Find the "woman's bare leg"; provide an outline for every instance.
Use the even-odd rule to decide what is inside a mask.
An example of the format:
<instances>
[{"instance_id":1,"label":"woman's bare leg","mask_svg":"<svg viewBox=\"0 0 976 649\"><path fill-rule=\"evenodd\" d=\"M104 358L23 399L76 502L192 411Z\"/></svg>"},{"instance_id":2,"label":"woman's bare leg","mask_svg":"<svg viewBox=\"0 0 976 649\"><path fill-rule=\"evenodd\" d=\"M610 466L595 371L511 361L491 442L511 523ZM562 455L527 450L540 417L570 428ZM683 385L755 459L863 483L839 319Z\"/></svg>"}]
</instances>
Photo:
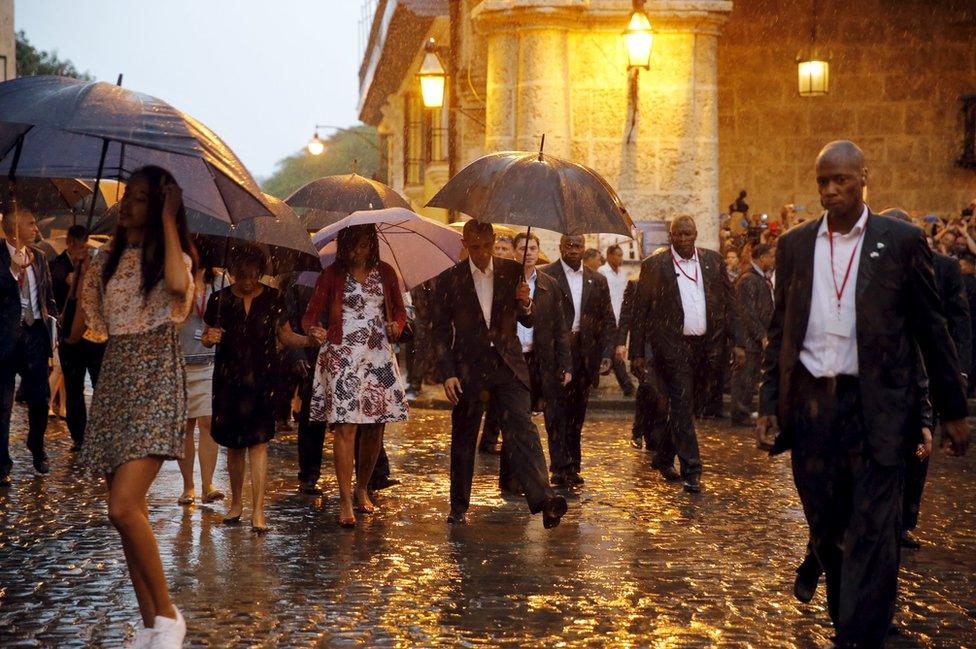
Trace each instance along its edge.
<instances>
[{"instance_id":1,"label":"woman's bare leg","mask_svg":"<svg viewBox=\"0 0 976 649\"><path fill-rule=\"evenodd\" d=\"M149 522L146 495L162 464L162 459L147 457L127 462L120 466L109 480L108 517L121 536L127 563L145 627L152 627L155 616L176 617L175 609L172 605L155 538Z\"/></svg>"},{"instance_id":2,"label":"woman's bare leg","mask_svg":"<svg viewBox=\"0 0 976 649\"><path fill-rule=\"evenodd\" d=\"M231 491L231 503L226 515L229 518L240 516L243 510L243 500L242 502L245 467L245 459L246 449L241 449L227 448L227 466L230 479Z\"/></svg>"},{"instance_id":3,"label":"woman's bare leg","mask_svg":"<svg viewBox=\"0 0 976 649\"><path fill-rule=\"evenodd\" d=\"M360 507L365 511L369 512L375 509L375 505L371 500L368 493L368 485L376 464L382 444L384 428L384 424L365 424L359 426L360 434L360 442L359 446L356 493L356 499Z\"/></svg>"},{"instance_id":4,"label":"woman's bare leg","mask_svg":"<svg viewBox=\"0 0 976 649\"><path fill-rule=\"evenodd\" d=\"M252 488L252 528L266 528L266 522L264 514L265 489L267 469L267 442L248 447L248 455Z\"/></svg>"},{"instance_id":5,"label":"woman's bare leg","mask_svg":"<svg viewBox=\"0 0 976 649\"><path fill-rule=\"evenodd\" d=\"M195 494L193 475L195 460L194 430L196 425L196 419L188 419L185 428L184 449L183 458L178 460L183 482L183 489L180 499L181 501L188 498L194 498Z\"/></svg>"},{"instance_id":6,"label":"woman's bare leg","mask_svg":"<svg viewBox=\"0 0 976 649\"><path fill-rule=\"evenodd\" d=\"M196 419L199 430L199 460L201 475L202 494L205 496L214 490L213 481L218 455L218 447L211 435L211 416L207 415Z\"/></svg>"},{"instance_id":7,"label":"woman's bare leg","mask_svg":"<svg viewBox=\"0 0 976 649\"><path fill-rule=\"evenodd\" d=\"M354 519L354 515L352 499L352 479L355 451L355 440L356 424L350 424L340 423L335 425L334 432L334 463L340 498L340 520Z\"/></svg>"}]
</instances>

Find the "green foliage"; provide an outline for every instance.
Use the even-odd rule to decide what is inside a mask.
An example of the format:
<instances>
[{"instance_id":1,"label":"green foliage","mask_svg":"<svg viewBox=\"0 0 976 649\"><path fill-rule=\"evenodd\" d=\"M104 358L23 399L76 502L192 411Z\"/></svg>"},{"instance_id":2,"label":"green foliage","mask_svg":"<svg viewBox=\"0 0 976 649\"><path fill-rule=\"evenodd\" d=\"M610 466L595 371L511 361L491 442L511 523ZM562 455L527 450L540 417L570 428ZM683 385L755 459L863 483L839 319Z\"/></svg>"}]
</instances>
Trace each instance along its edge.
<instances>
[{"instance_id":1,"label":"green foliage","mask_svg":"<svg viewBox=\"0 0 976 649\"><path fill-rule=\"evenodd\" d=\"M339 131L324 139L326 149L320 156L312 156L304 149L278 162L274 173L262 183L262 191L279 198L284 199L305 183L324 176L350 173L354 172L371 179L379 168L379 153L376 147L377 137L375 128L363 124L344 131Z\"/></svg>"},{"instance_id":2,"label":"green foliage","mask_svg":"<svg viewBox=\"0 0 976 649\"><path fill-rule=\"evenodd\" d=\"M22 30L16 33L16 76L57 75L71 77L87 81L93 80L92 76L86 72L79 72L70 60L61 60L55 51L50 52L36 49L29 41L24 31Z\"/></svg>"}]
</instances>

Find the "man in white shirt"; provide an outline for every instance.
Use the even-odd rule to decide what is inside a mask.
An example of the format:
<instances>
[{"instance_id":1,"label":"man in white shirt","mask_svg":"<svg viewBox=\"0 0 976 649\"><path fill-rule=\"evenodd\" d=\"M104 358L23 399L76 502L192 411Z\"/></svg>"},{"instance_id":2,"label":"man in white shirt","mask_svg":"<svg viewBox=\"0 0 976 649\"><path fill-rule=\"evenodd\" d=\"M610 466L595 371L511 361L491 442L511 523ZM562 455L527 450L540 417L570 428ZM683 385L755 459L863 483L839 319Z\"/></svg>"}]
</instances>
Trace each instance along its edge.
<instances>
[{"instance_id":1,"label":"man in white shirt","mask_svg":"<svg viewBox=\"0 0 976 649\"><path fill-rule=\"evenodd\" d=\"M789 230L777 242L775 302L764 355L757 443L776 452L792 449L793 476L809 527L810 544L826 575L828 609L836 631L838 647L882 647L887 637L896 598L905 449L918 438L921 401L919 351L928 374L932 404L944 421L942 446L959 455L965 452L969 439L966 400L958 361L935 285L931 252L921 229L896 219L871 213L862 200L867 176L862 150L848 140L829 143L816 159L816 179L825 216Z\"/></svg>"},{"instance_id":2,"label":"man in white shirt","mask_svg":"<svg viewBox=\"0 0 976 649\"><path fill-rule=\"evenodd\" d=\"M461 526L467 522L478 434L485 407L485 397L499 408L503 443L513 474L523 489L531 512L542 513L544 527L551 528L558 525L567 508L565 498L554 493L546 478L545 461L537 428L531 418L531 400L529 371L516 330L517 322L530 327L533 323L534 305L520 265L514 261L493 257L494 232L491 225L471 220L464 225L463 240L469 258L443 272L436 280L432 337L446 396L454 407L452 413L450 512L448 523Z\"/></svg>"},{"instance_id":3,"label":"man in white shirt","mask_svg":"<svg viewBox=\"0 0 976 649\"><path fill-rule=\"evenodd\" d=\"M40 474L47 474L49 469L44 448L44 436L47 426L50 391L48 380L48 360L52 352L52 343L47 324L48 316L55 316L58 311L54 301L48 264L43 253L29 245L39 235L34 215L20 207L4 212L1 224L5 240L0 249L0 487L9 485L12 462L9 452L9 437L16 375L21 376L22 394L28 406L28 426L27 445L32 454L35 471Z\"/></svg>"},{"instance_id":4,"label":"man in white shirt","mask_svg":"<svg viewBox=\"0 0 976 649\"><path fill-rule=\"evenodd\" d=\"M671 247L657 251L642 262L631 329L630 355L634 372L640 379L653 369L668 393L669 434L657 442L652 466L669 482L683 481L685 492L700 492L702 467L694 421L695 407L710 394L712 383L722 374L727 338L733 336L735 361L740 364L744 355L737 324L739 316L723 258L715 251L696 247L697 229L691 216L680 216L670 224ZM648 368L646 355L650 347L652 368ZM680 473L674 469L675 456L680 462Z\"/></svg>"},{"instance_id":5,"label":"man in white shirt","mask_svg":"<svg viewBox=\"0 0 976 649\"><path fill-rule=\"evenodd\" d=\"M628 274L622 266L624 254L621 246L614 244L607 248L606 255L606 263L599 268L599 272L607 279L616 326L620 327L621 311L625 292L628 282ZM618 354L615 349L613 360L613 370L618 383L627 397L633 396L635 389L626 365L626 355L622 352Z\"/></svg>"},{"instance_id":6,"label":"man in white shirt","mask_svg":"<svg viewBox=\"0 0 976 649\"><path fill-rule=\"evenodd\" d=\"M547 433L549 437L551 481L555 486L577 486L584 483L581 474L581 437L590 390L600 374L609 373L616 337L616 326L606 278L583 264L584 238L580 235L562 235L560 243L561 259L540 269L555 280L559 298L557 302L570 331L571 368L572 381L560 390L557 397L548 399L545 411Z\"/></svg>"}]
</instances>

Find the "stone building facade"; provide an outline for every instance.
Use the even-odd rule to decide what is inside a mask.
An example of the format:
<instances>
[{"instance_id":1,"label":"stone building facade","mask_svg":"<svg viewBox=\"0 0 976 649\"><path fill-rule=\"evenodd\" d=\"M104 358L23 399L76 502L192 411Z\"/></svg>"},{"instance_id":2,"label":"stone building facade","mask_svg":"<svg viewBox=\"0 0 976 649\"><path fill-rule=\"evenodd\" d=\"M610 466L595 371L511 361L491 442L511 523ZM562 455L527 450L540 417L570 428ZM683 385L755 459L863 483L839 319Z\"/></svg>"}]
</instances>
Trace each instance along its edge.
<instances>
[{"instance_id":1,"label":"stone building facade","mask_svg":"<svg viewBox=\"0 0 976 649\"><path fill-rule=\"evenodd\" d=\"M814 4L808 0L737 0L720 39L718 62L719 103L720 203L723 212L741 189L746 189L751 210L776 214L783 203L794 202L811 214L820 211L812 164L824 142L839 138L854 139L865 151L869 170L868 201L876 210L896 206L923 214L955 215L976 196L976 171L956 164L963 151L964 128L961 96L976 93L976 2L968 0L863 0L853 4L842 0L819 0L817 7L817 46L831 53L829 95L802 99L797 92L795 56L809 46Z\"/></svg>"},{"instance_id":2,"label":"stone building facade","mask_svg":"<svg viewBox=\"0 0 976 649\"><path fill-rule=\"evenodd\" d=\"M16 78L16 56L14 10L14 0L0 0L0 81Z\"/></svg>"},{"instance_id":3,"label":"stone building facade","mask_svg":"<svg viewBox=\"0 0 976 649\"><path fill-rule=\"evenodd\" d=\"M831 51L830 90L827 96L803 98L797 92L796 56L809 45L814 0L648 0L645 7L655 31L650 70L641 70L635 90L631 84L622 34L632 7L632 0L368 0L373 12L361 67L361 120L377 125L386 143L390 182L427 215L447 219L447 214L422 207L452 174L477 157L498 150L537 150L544 132L547 152L593 167L613 185L649 241L660 236L660 223L688 213L698 221L701 245L717 246L719 215L743 188L753 211L777 216L780 205L791 202L810 213L819 209L811 164L819 148L830 139L849 137L864 146L870 165L869 200L876 209L894 205L924 212L953 213L976 195L973 170L956 165L964 137L959 96L976 92L976 3L971 0L864 0L854 6L837 0L817 0L818 46ZM416 77L427 38L434 38L449 74L447 91L455 93L454 109L424 110ZM627 251L635 261L642 253L634 246ZM553 252L552 237L543 246Z\"/></svg>"}]
</instances>

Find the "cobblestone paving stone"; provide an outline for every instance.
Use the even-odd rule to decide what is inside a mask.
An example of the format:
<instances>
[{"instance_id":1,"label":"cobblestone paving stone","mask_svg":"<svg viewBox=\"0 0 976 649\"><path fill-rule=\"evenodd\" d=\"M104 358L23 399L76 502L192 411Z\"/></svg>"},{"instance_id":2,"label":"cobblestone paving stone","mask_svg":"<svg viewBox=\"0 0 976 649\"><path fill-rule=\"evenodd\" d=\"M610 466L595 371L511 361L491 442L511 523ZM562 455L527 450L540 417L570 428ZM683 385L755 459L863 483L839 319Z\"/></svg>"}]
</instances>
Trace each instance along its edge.
<instances>
[{"instance_id":1,"label":"cobblestone paving stone","mask_svg":"<svg viewBox=\"0 0 976 649\"><path fill-rule=\"evenodd\" d=\"M222 527L222 504L182 508L175 503L181 484L177 463L167 463L150 492L151 516L174 597L189 623L187 646L416 646L829 647L831 634L822 588L811 605L801 605L791 597L793 572L805 545L805 528L785 457L769 460L754 450L750 431L705 422L700 428L705 469L703 494L688 495L658 479L645 454L627 446L628 418L595 413L584 434L584 487L573 494L562 526L548 533L521 501L501 499L496 488L497 458L479 458L469 527L447 527L449 413L416 409L409 424L388 430L387 443L396 476L404 483L377 496L381 511L352 530L339 529L330 454L323 465L325 498L307 498L296 493L294 438L281 435L272 445L267 537L253 537L248 526ZM62 423L53 423L48 435L53 471L45 478L34 477L24 443L23 413L18 407L11 444L15 461L14 486L0 493L0 647L119 646L138 619L118 538L105 517L103 484L79 473ZM976 647L976 459L939 456L933 460L919 534L926 547L906 555L902 572L899 626L890 647ZM222 454L218 466L218 487L228 490Z\"/></svg>"}]
</instances>

